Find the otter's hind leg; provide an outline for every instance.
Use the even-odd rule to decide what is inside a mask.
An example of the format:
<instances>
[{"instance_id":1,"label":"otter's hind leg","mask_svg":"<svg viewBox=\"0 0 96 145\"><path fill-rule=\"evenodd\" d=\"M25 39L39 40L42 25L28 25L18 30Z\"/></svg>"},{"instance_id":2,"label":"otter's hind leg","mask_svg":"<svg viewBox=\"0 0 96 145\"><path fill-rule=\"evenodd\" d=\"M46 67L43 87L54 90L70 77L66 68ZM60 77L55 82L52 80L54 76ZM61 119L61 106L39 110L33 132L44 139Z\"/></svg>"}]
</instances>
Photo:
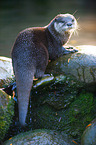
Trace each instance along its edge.
<instances>
[{"instance_id":1,"label":"otter's hind leg","mask_svg":"<svg viewBox=\"0 0 96 145\"><path fill-rule=\"evenodd\" d=\"M17 70L15 71L16 83L17 87L18 101L19 117L19 124L20 122L21 126L24 126L25 124L27 114L29 101L30 92L32 87L34 74L35 73L34 69L31 70L30 68L30 70L26 68L26 70L24 69L23 71L23 68L21 72L19 67L19 71Z\"/></svg>"}]
</instances>

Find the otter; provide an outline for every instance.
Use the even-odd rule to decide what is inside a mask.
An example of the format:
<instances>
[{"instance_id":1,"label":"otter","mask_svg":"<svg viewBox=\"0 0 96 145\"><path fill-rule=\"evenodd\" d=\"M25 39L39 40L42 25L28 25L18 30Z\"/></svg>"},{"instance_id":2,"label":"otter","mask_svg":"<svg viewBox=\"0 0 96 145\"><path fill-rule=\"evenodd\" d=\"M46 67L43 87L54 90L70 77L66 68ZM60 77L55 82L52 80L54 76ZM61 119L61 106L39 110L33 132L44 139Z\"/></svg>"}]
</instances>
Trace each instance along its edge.
<instances>
[{"instance_id":1,"label":"otter","mask_svg":"<svg viewBox=\"0 0 96 145\"><path fill-rule=\"evenodd\" d=\"M11 54L12 56L12 60L13 68L16 80L17 91L18 97L19 120L19 122L22 126L26 126L26 119L29 101L30 92L32 87L33 82L33 78L34 76L37 78L44 77L47 75L45 74L44 73L49 59L52 60L54 60L59 57L65 54L71 53L77 51L74 49L66 49L62 46L64 45L68 42L72 34L77 27L77 22L74 16L70 14L58 14L47 26L41 27L36 27L28 28L24 30L19 33L13 46Z\"/></svg>"}]
</instances>

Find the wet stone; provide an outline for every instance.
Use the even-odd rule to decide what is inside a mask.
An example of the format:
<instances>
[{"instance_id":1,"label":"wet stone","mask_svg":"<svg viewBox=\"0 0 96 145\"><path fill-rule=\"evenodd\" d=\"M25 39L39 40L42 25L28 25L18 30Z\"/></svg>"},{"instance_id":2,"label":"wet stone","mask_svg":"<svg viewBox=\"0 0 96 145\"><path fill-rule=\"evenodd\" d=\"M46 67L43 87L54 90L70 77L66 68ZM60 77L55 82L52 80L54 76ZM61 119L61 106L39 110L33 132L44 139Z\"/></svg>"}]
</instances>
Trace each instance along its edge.
<instances>
[{"instance_id":1,"label":"wet stone","mask_svg":"<svg viewBox=\"0 0 96 145\"><path fill-rule=\"evenodd\" d=\"M81 145L96 145L96 119L95 119L89 124L87 125L89 126L87 126L85 131L84 132L82 136L81 143Z\"/></svg>"},{"instance_id":2,"label":"wet stone","mask_svg":"<svg viewBox=\"0 0 96 145\"><path fill-rule=\"evenodd\" d=\"M46 130L42 129L44 130L37 130L31 131L24 133L18 135L14 137L10 140L5 142L4 145L14 144L15 145L22 145L20 144L24 145L28 145L26 144L31 145L73 145L75 144L71 141L73 140L71 139L65 134L62 135L62 134L55 131L50 130Z\"/></svg>"}]
</instances>

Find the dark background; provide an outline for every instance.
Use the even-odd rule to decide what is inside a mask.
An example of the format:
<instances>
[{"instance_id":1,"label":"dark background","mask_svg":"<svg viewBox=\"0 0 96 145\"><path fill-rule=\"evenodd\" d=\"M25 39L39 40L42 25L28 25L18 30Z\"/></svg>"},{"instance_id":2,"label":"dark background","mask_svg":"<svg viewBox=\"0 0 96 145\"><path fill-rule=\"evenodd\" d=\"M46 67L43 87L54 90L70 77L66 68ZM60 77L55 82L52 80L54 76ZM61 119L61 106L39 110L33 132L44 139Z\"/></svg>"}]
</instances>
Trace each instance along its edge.
<instances>
[{"instance_id":1,"label":"dark background","mask_svg":"<svg viewBox=\"0 0 96 145\"><path fill-rule=\"evenodd\" d=\"M44 26L48 24L57 14L64 13L69 13L73 14L76 10L77 11L75 14L76 19L78 19L79 17L78 23L80 27L80 29L78 32L78 36L77 34L73 35L69 43L71 45L75 45L73 46L80 45L96 45L96 1L90 0L0 0L0 55L2 56L6 56L10 57L10 52L13 44L15 40L18 33L22 30L28 27L40 26Z\"/></svg>"}]
</instances>

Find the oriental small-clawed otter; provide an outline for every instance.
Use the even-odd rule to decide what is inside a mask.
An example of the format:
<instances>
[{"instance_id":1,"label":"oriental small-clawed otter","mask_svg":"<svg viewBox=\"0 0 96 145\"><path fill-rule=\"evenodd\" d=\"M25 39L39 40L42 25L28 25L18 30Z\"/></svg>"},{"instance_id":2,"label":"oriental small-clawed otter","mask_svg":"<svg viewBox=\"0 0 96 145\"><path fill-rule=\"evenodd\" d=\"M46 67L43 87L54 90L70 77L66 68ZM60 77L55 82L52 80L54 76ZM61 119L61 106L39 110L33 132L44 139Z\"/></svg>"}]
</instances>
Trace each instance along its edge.
<instances>
[{"instance_id":1,"label":"oriental small-clawed otter","mask_svg":"<svg viewBox=\"0 0 96 145\"><path fill-rule=\"evenodd\" d=\"M26 117L28 108L30 92L32 87L33 82L33 78L34 76L37 77L37 78L46 76L44 73L49 59L52 60L54 60L64 54L70 53L76 51L74 49L68 50L63 47L63 45L67 43L71 36L74 31L77 27L77 22L74 16L70 14L58 14L47 26L43 27L34 27L26 29L19 33L19 34L17 37L12 49L12 59L13 67L15 75L17 88L18 99L19 119L20 124L23 126L25 125Z\"/></svg>"}]
</instances>

